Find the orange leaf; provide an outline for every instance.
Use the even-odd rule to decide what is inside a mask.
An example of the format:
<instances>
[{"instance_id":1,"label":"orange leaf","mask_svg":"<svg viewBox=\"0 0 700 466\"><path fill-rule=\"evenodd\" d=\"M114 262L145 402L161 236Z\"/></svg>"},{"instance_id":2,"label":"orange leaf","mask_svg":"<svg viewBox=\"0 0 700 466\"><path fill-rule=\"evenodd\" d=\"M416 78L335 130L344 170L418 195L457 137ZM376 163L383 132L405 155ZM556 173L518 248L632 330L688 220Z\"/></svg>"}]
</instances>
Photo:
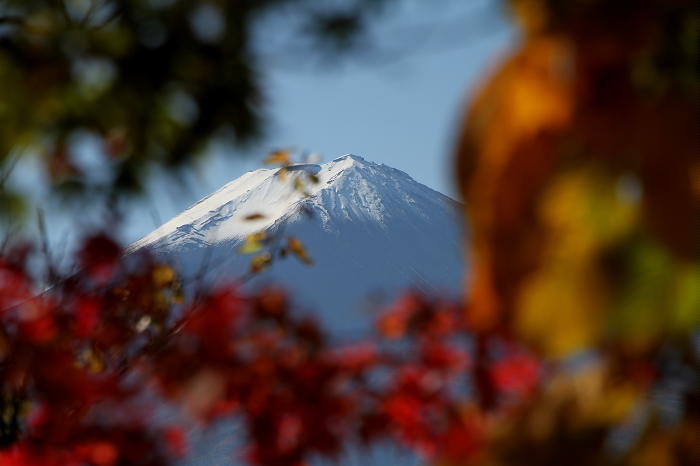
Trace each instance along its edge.
<instances>
[{"instance_id":1,"label":"orange leaf","mask_svg":"<svg viewBox=\"0 0 700 466\"><path fill-rule=\"evenodd\" d=\"M288 237L288 247L289 251L293 253L297 258L303 262L308 265L312 265L313 261L308 254L300 240L294 237Z\"/></svg>"},{"instance_id":2,"label":"orange leaf","mask_svg":"<svg viewBox=\"0 0 700 466\"><path fill-rule=\"evenodd\" d=\"M272 152L269 156L265 158L263 162L266 164L272 164L287 165L291 163L291 158L290 160L289 152L285 150L277 150Z\"/></svg>"},{"instance_id":3,"label":"orange leaf","mask_svg":"<svg viewBox=\"0 0 700 466\"><path fill-rule=\"evenodd\" d=\"M255 214L251 214L244 217L244 221L252 221L262 219L266 218L265 217L263 214L257 213L253 213Z\"/></svg>"}]
</instances>

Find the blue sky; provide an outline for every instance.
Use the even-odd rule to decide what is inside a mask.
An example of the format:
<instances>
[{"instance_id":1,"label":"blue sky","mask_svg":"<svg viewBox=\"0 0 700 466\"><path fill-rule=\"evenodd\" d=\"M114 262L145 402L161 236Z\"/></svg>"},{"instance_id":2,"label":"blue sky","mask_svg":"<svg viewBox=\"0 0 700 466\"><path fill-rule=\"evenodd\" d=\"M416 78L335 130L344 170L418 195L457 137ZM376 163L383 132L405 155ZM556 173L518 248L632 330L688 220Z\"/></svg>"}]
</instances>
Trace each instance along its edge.
<instances>
[{"instance_id":1,"label":"blue sky","mask_svg":"<svg viewBox=\"0 0 700 466\"><path fill-rule=\"evenodd\" d=\"M450 196L457 197L451 173L453 144L459 119L469 96L481 79L515 41L514 32L500 9L504 2L493 0L402 0L377 22L372 42L380 52L379 56L352 55L333 66L309 65L307 60L298 60L288 55L283 46L261 35L261 48L267 56L264 80L270 124L266 138L244 153L230 148L216 147L180 180L156 174L152 179L146 196L129 207L119 227L121 239L126 243L136 240L198 200L246 172L262 167L262 160L271 149L283 147L318 153L324 162L346 153L358 154L369 160L401 169L418 181ZM92 227L105 223L99 215L86 214L86 209L67 211L53 208L54 201L49 197L42 203L46 212L50 240L60 251ZM32 177L19 175L29 187L37 186Z\"/></svg>"},{"instance_id":2,"label":"blue sky","mask_svg":"<svg viewBox=\"0 0 700 466\"><path fill-rule=\"evenodd\" d=\"M159 179L152 184L149 196L126 220L123 233L125 241L132 241L152 230L159 221L165 221L201 198L244 173L261 167L261 160L270 149L284 147L319 153L325 162L345 153L358 154L372 161L386 164L405 171L415 179L438 191L457 197L450 168L457 123L471 91L514 41L513 31L500 10L501 3L490 0L450 1L429 2L434 8L427 6L428 2L414 0L405 2L399 11L392 11L379 27L378 43L400 50L388 56L386 61L366 62L363 58L349 59L333 67L269 65L266 91L270 110L271 124L267 137L244 157L230 157L225 148L217 149L186 177L186 184ZM405 42L414 42L404 47L397 40ZM414 31L424 37L410 37Z\"/></svg>"}]
</instances>

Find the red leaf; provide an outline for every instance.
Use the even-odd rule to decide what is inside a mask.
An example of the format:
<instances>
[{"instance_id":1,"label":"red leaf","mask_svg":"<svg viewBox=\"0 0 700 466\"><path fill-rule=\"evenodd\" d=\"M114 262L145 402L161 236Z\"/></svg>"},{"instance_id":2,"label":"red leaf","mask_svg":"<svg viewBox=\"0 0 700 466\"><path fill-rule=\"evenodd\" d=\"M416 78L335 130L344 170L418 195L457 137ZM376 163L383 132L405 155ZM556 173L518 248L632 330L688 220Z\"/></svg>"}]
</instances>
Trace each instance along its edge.
<instances>
[{"instance_id":1,"label":"red leaf","mask_svg":"<svg viewBox=\"0 0 700 466\"><path fill-rule=\"evenodd\" d=\"M78 302L75 317L75 324L74 333L79 338L86 338L92 333L98 324L99 316L99 306L97 301L88 297L84 297Z\"/></svg>"},{"instance_id":2,"label":"red leaf","mask_svg":"<svg viewBox=\"0 0 700 466\"><path fill-rule=\"evenodd\" d=\"M183 457L187 454L188 448L186 436L182 428L170 428L165 431L165 438L168 446L170 450L175 456L179 457Z\"/></svg>"},{"instance_id":3,"label":"red leaf","mask_svg":"<svg viewBox=\"0 0 700 466\"><path fill-rule=\"evenodd\" d=\"M500 359L492 363L491 369L491 373L494 384L498 391L508 394L520 396L524 396L532 392L536 386L540 376L540 364L534 357L522 351L512 350L513 351Z\"/></svg>"},{"instance_id":4,"label":"red leaf","mask_svg":"<svg viewBox=\"0 0 700 466\"><path fill-rule=\"evenodd\" d=\"M118 264L122 250L118 244L105 234L99 234L88 238L79 253L80 263L82 267L86 270L92 279L99 283L106 283L112 276Z\"/></svg>"}]
</instances>

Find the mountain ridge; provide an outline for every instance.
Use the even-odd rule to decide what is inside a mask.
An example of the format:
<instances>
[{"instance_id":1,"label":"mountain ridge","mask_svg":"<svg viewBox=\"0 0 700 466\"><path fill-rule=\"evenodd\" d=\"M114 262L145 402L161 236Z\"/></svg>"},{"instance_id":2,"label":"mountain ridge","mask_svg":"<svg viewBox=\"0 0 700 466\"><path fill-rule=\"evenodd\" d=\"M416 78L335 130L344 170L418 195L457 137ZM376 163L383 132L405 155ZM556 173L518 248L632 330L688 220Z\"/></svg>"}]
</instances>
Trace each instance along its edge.
<instances>
[{"instance_id":1,"label":"mountain ridge","mask_svg":"<svg viewBox=\"0 0 700 466\"><path fill-rule=\"evenodd\" d=\"M262 169L248 172L193 205L132 245L131 250L145 247L177 266L185 279L205 270L207 282L212 284L246 275L250 267L250 256L238 252L248 235L262 231L300 238L316 265L310 267L292 258L276 260L268 270L255 276L244 285L248 291L272 284L288 289L297 308L311 311L333 334L341 336L366 334L372 327L372 309L385 304L411 287L426 293L457 297L460 292L464 273L460 204L446 196L413 180L408 174L388 166L367 161L360 156L348 154L323 164L297 164L279 169Z\"/></svg>"},{"instance_id":2,"label":"mountain ridge","mask_svg":"<svg viewBox=\"0 0 700 466\"><path fill-rule=\"evenodd\" d=\"M272 203L274 208L258 203L243 209L237 216L239 220L236 230L218 238L211 238L211 242L203 241L202 245L215 243L236 237L243 237L254 232L268 229L285 216L294 215L291 209L295 204L313 202L319 196L329 195L328 190L336 186L346 171L360 168L385 170L413 183L417 183L407 173L386 165L370 162L355 154L345 154L324 164L300 163L281 168L263 168L247 172L223 186L216 191L186 208L181 214L177 215L157 229L133 243L128 249L132 250L147 246L162 246L157 244L179 231L181 234L170 238L169 247L177 236L196 235L201 234L200 228L196 228L195 223L213 211L210 207L214 207L219 210L227 204L245 205L250 199L246 196L254 186L251 182L264 183L279 179L282 170L292 178L300 174L297 172L311 173L316 176L326 170L327 176L320 179L316 186L307 186L312 189L308 196L294 192L292 179L286 185L282 183L281 196L287 196L287 202L284 209L280 209ZM449 202L459 206L458 202L426 186L420 185ZM247 215L262 214L265 218L258 220L243 220ZM223 196L230 198L224 204L211 205L215 202L220 201ZM208 218L210 224L214 223L220 217ZM369 209L374 215L378 214L377 210Z\"/></svg>"}]
</instances>

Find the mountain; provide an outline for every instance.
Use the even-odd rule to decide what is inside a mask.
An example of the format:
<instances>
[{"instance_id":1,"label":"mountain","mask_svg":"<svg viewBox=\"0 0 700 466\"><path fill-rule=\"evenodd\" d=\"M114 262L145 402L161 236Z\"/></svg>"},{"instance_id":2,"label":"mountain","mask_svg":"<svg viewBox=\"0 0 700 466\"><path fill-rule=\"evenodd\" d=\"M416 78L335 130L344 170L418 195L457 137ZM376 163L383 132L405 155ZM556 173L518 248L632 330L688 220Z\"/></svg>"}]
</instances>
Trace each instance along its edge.
<instances>
[{"instance_id":1,"label":"mountain","mask_svg":"<svg viewBox=\"0 0 700 466\"><path fill-rule=\"evenodd\" d=\"M239 252L249 235L266 230L269 237L296 237L303 243L314 263L311 267L291 256L275 260L272 266L244 284L250 290L273 282L288 289L298 309L311 312L339 339L353 339L366 336L374 321L371 311L410 288L424 291L457 296L461 288L464 270L460 209L457 202L417 182L401 171L349 154L324 164L299 164L281 169L261 169L246 173L190 207L132 245L131 249L148 248L156 254L175 263L185 276L185 282L203 272L202 278L210 283L247 275L252 257ZM243 465L241 460L233 460L245 437L237 421L225 421L208 430L192 429L192 453L181 462L181 466L234 464ZM387 443L368 448L353 447L337 464L346 464L354 458L367 465L418 465L421 461L406 449ZM312 461L314 465L329 465L328 461ZM257 213L263 217L250 220Z\"/></svg>"},{"instance_id":2,"label":"mountain","mask_svg":"<svg viewBox=\"0 0 700 466\"><path fill-rule=\"evenodd\" d=\"M132 245L132 249L146 247L176 264L188 278L203 270L205 280L212 282L245 275L249 269L251 256L238 252L250 234L266 231L269 237L296 236L303 244L315 264L308 266L290 255L274 262L270 267L245 284L250 290L272 282L288 289L299 309L312 311L335 335L351 338L367 331L372 321L369 311L377 305L383 304L409 288L455 296L460 292L464 270L460 209L457 202L417 182L399 170L352 155L346 155L324 164L297 164L281 169L261 169L246 173L190 207Z\"/></svg>"}]
</instances>

